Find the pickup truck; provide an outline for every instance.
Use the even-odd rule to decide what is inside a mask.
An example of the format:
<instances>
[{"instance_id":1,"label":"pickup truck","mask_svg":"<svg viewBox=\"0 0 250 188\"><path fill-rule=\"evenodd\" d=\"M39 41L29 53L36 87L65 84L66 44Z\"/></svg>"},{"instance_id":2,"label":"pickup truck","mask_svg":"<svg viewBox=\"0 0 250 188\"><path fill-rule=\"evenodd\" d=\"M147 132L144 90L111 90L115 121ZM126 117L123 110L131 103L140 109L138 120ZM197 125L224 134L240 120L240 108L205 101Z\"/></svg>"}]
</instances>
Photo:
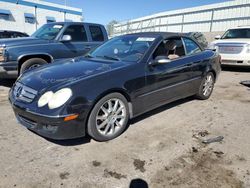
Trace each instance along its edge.
<instances>
[{"instance_id":1,"label":"pickup truck","mask_svg":"<svg viewBox=\"0 0 250 188\"><path fill-rule=\"evenodd\" d=\"M0 40L0 78L16 78L25 71L42 65L44 64L51 63L55 60L63 59L72 58L84 55L92 49L98 46L104 42L108 40L107 33L104 26L98 24L77 22L55 22L53 23L49 23L44 25L39 29L30 37L21 38L13 39L4 39Z\"/></svg>"}]
</instances>

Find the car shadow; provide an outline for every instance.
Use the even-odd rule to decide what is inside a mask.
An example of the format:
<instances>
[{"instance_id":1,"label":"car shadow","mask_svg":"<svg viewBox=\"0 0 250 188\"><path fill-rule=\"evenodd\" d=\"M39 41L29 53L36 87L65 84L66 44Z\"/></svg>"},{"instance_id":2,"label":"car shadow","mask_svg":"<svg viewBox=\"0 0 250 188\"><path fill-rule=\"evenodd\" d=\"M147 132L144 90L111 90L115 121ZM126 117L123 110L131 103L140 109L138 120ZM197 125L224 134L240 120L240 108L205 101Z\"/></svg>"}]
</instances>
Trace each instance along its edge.
<instances>
[{"instance_id":1,"label":"car shadow","mask_svg":"<svg viewBox=\"0 0 250 188\"><path fill-rule=\"evenodd\" d=\"M222 66L222 71L233 72L250 72L250 67L239 67L233 66L235 67L231 66Z\"/></svg>"},{"instance_id":2,"label":"car shadow","mask_svg":"<svg viewBox=\"0 0 250 188\"><path fill-rule=\"evenodd\" d=\"M189 98L182 99L168 104L155 109L148 112L144 114L130 120L128 125L125 131L132 125L136 124L136 123L148 118L162 112L172 108L180 106L180 105L191 101L194 100L194 97L187 97ZM74 146L86 144L90 143L92 139L90 136L86 136L84 137L75 139L65 140L55 140L43 137L46 140L55 144L63 146ZM43 136L41 136L34 132L36 134L41 137Z\"/></svg>"},{"instance_id":3,"label":"car shadow","mask_svg":"<svg viewBox=\"0 0 250 188\"><path fill-rule=\"evenodd\" d=\"M171 109L171 108L180 106L180 105L191 101L195 99L194 98L192 95L192 97L184 98L186 99L181 99L171 103L167 104L155 109L145 113L141 115L130 120L129 125L128 127L141 121L155 115L167 110Z\"/></svg>"},{"instance_id":4,"label":"car shadow","mask_svg":"<svg viewBox=\"0 0 250 188\"><path fill-rule=\"evenodd\" d=\"M0 86L8 87L11 88L15 82L17 80L15 79L0 79Z\"/></svg>"},{"instance_id":5,"label":"car shadow","mask_svg":"<svg viewBox=\"0 0 250 188\"><path fill-rule=\"evenodd\" d=\"M75 146L80 145L87 144L91 142L91 138L89 136L85 136L85 137L75 139L63 140L54 140L46 138L44 138L48 141L58 145L64 146L68 147L66 146Z\"/></svg>"},{"instance_id":6,"label":"car shadow","mask_svg":"<svg viewBox=\"0 0 250 188\"><path fill-rule=\"evenodd\" d=\"M86 144L91 142L91 138L88 136L78 138L74 139L60 140L55 140L48 138L42 136L33 131L34 130L28 129L30 131L40 137L48 141L49 142L53 143L57 145L66 146L66 147L69 146L74 146Z\"/></svg>"}]
</instances>

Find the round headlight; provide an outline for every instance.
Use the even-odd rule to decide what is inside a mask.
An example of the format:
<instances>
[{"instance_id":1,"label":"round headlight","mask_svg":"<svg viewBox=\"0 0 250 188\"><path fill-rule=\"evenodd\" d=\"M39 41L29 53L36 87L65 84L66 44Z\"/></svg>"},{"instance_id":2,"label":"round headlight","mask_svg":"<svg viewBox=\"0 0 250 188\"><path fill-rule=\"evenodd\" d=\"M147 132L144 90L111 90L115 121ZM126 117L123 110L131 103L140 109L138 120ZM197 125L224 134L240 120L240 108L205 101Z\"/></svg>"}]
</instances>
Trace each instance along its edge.
<instances>
[{"instance_id":1,"label":"round headlight","mask_svg":"<svg viewBox=\"0 0 250 188\"><path fill-rule=\"evenodd\" d=\"M53 93L54 92L50 91L48 92L47 92L41 96L38 102L38 107L42 107L49 103L49 102L53 95Z\"/></svg>"},{"instance_id":2,"label":"round headlight","mask_svg":"<svg viewBox=\"0 0 250 188\"><path fill-rule=\"evenodd\" d=\"M53 94L52 98L49 100L48 105L50 109L54 109L59 107L66 103L72 95L72 90L68 88L63 88L65 89L62 89Z\"/></svg>"}]
</instances>

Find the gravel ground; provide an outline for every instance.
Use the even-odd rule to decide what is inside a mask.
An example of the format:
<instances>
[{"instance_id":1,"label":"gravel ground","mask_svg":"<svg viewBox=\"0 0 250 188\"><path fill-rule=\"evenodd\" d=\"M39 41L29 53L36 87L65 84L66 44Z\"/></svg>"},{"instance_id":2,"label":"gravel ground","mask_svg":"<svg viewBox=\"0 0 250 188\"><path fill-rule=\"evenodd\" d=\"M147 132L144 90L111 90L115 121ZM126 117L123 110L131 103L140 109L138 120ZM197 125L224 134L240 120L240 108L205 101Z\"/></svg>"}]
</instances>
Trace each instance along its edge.
<instances>
[{"instance_id":1,"label":"gravel ground","mask_svg":"<svg viewBox=\"0 0 250 188\"><path fill-rule=\"evenodd\" d=\"M250 187L250 141L249 137L250 129L250 89L239 84L240 81L250 79L250 73L244 70L235 72L228 70L222 72L214 90L212 97L206 101L201 101L190 98L178 101L150 112L133 120L128 130L121 137L109 142L101 143L85 138L67 141L53 142L45 139L29 131L17 123L7 98L8 90L12 82L0 80L0 187L80 187L84 188L95 187L117 188L122 187L160 187L204 187L218 187L227 188ZM224 141L205 145L201 141L219 136L224 136Z\"/></svg>"}]
</instances>

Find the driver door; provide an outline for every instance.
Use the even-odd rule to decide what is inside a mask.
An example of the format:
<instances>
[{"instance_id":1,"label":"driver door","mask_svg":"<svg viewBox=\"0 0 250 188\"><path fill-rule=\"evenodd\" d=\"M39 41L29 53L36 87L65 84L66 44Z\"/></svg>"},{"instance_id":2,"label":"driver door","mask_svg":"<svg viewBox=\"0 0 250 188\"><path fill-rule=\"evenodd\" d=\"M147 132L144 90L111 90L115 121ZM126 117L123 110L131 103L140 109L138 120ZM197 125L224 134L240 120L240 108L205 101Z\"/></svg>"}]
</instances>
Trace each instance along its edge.
<instances>
[{"instance_id":1,"label":"driver door","mask_svg":"<svg viewBox=\"0 0 250 188\"><path fill-rule=\"evenodd\" d=\"M185 53L183 42L181 38L169 39L174 41L176 43L176 47L174 50L170 49L158 49L164 47L164 43L165 41L160 44L153 55L150 61L154 61L157 57L162 56L166 56L166 59L170 55L175 55L178 57L171 60L167 63L161 63L154 65L146 65L146 93L142 96L145 103L147 109L152 109L156 107L160 106L164 104L184 97L189 94L189 82L192 77L192 72L191 65L192 65L188 58L186 58ZM169 54L169 51L172 51L173 54Z\"/></svg>"},{"instance_id":2,"label":"driver door","mask_svg":"<svg viewBox=\"0 0 250 188\"><path fill-rule=\"evenodd\" d=\"M84 26L85 25L69 25L65 30L62 35L70 35L72 39L71 41L67 41L63 42L58 41L57 46L58 44L58 48L54 48L56 49L55 56L59 56L54 58L56 59L63 58L71 58L81 56L88 52L89 50L89 48L87 48L89 42L88 41L86 30Z\"/></svg>"}]
</instances>

